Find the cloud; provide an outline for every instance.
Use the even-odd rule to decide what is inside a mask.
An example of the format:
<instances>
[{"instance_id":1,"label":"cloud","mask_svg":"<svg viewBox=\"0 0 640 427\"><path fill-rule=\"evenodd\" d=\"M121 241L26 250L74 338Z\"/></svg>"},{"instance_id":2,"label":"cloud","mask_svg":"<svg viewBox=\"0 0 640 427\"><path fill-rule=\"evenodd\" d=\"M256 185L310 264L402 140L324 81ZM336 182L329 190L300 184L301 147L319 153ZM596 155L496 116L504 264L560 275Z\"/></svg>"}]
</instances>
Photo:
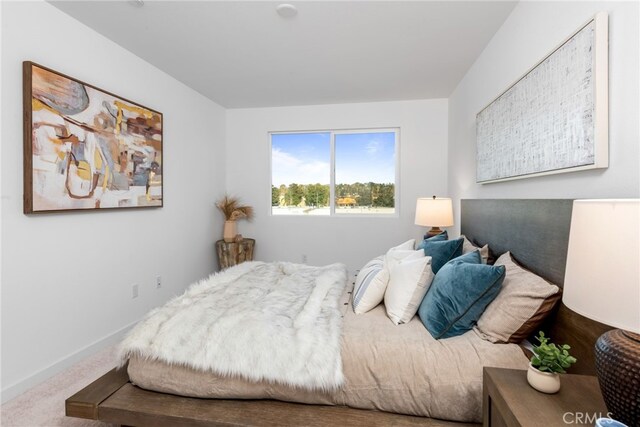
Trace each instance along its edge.
<instances>
[{"instance_id":1,"label":"cloud","mask_svg":"<svg viewBox=\"0 0 640 427\"><path fill-rule=\"evenodd\" d=\"M374 156L379 153L381 149L383 144L381 141L373 139L368 143L366 147L366 151L369 156Z\"/></svg>"},{"instance_id":2,"label":"cloud","mask_svg":"<svg viewBox=\"0 0 640 427\"><path fill-rule=\"evenodd\" d=\"M272 153L272 160L274 167L277 165L278 169L282 168L284 169L295 168L299 166L302 161L292 155L281 150L277 148L273 148Z\"/></svg>"},{"instance_id":3,"label":"cloud","mask_svg":"<svg viewBox=\"0 0 640 427\"><path fill-rule=\"evenodd\" d=\"M272 184L276 186L283 184L288 185L292 183L305 184L323 183L328 184L330 177L329 173L330 169L329 162L325 162L311 159L307 160L300 158L274 147L272 153Z\"/></svg>"}]
</instances>

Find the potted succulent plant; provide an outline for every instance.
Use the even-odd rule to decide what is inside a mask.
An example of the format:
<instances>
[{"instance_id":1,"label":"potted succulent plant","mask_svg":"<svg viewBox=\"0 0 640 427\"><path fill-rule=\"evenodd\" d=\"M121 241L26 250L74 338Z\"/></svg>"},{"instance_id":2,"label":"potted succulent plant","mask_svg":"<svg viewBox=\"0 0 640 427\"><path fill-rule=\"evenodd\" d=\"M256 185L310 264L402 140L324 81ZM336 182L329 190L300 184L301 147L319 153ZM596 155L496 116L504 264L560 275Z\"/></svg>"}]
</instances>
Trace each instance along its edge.
<instances>
[{"instance_id":1,"label":"potted succulent plant","mask_svg":"<svg viewBox=\"0 0 640 427\"><path fill-rule=\"evenodd\" d=\"M565 344L559 346L549 342L549 340L541 330L536 338L540 344L533 346L533 353L527 374L527 380L533 388L544 393L556 393L560 388L560 374L565 374L570 366L577 362L577 359L569 354L570 347Z\"/></svg>"},{"instance_id":2,"label":"potted succulent plant","mask_svg":"<svg viewBox=\"0 0 640 427\"><path fill-rule=\"evenodd\" d=\"M532 387L539 391L550 394L558 392L561 387L559 373L565 373L568 368L578 360L569 354L570 346L565 344L558 346L554 343L550 343L548 339L541 330L536 338L540 345L533 345L533 355L530 362L527 374L527 380Z\"/></svg>"},{"instance_id":3,"label":"potted succulent plant","mask_svg":"<svg viewBox=\"0 0 640 427\"><path fill-rule=\"evenodd\" d=\"M225 221L223 233L223 239L227 242L232 242L235 240L237 233L237 227L236 222L238 219L245 218L251 221L254 211L252 207L247 205L242 205L239 198L226 195L215 204L225 216Z\"/></svg>"}]
</instances>

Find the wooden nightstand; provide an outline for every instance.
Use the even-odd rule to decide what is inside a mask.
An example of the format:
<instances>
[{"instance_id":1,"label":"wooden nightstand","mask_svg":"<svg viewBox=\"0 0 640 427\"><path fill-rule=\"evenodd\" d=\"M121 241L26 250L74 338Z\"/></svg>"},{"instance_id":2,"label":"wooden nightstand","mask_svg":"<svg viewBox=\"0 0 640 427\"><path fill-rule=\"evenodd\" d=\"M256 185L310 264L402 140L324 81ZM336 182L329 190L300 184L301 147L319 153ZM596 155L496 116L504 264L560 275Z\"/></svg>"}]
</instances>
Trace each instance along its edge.
<instances>
[{"instance_id":1,"label":"wooden nightstand","mask_svg":"<svg viewBox=\"0 0 640 427\"><path fill-rule=\"evenodd\" d=\"M526 427L579 426L583 425L594 426L596 418L607 417L607 410L601 394L597 379L593 376L562 374L561 379L561 388L558 393L549 395L537 391L528 384L525 370L517 370L485 367L483 374L483 427L519 426Z\"/></svg>"},{"instance_id":2,"label":"wooden nightstand","mask_svg":"<svg viewBox=\"0 0 640 427\"><path fill-rule=\"evenodd\" d=\"M219 240L216 242L216 246L219 264L221 270L241 263L245 261L253 261L253 252L255 243L254 239L245 238L238 242L226 242L223 240Z\"/></svg>"}]
</instances>

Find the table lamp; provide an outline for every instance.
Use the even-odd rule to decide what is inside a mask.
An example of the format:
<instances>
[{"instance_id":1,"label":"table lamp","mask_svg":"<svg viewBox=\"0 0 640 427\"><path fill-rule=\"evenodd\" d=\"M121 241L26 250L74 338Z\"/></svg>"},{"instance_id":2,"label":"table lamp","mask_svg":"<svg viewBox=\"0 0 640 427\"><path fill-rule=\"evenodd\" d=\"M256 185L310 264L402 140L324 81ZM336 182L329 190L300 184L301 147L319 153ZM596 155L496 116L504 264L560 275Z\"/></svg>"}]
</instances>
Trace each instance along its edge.
<instances>
[{"instance_id":1,"label":"table lamp","mask_svg":"<svg viewBox=\"0 0 640 427\"><path fill-rule=\"evenodd\" d=\"M630 426L640 426L640 199L630 199L604 200L575 200L573 206L563 296L563 302L570 309L586 317L617 328L600 336L595 347L597 375L604 400L613 418Z\"/></svg>"},{"instance_id":2,"label":"table lamp","mask_svg":"<svg viewBox=\"0 0 640 427\"><path fill-rule=\"evenodd\" d=\"M418 198L416 206L415 224L422 226L430 226L431 228L424 237L425 239L444 232L438 227L447 227L453 225L453 217L452 202L450 198L437 198L434 196L431 198Z\"/></svg>"}]
</instances>

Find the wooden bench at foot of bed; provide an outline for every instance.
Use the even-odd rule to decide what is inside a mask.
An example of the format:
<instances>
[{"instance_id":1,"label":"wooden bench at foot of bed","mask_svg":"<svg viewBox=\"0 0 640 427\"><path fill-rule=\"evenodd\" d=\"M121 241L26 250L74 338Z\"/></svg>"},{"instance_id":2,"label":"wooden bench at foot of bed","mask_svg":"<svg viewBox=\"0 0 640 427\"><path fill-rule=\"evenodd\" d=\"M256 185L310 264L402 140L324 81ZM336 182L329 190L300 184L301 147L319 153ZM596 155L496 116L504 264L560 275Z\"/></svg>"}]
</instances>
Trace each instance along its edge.
<instances>
[{"instance_id":1,"label":"wooden bench at foot of bed","mask_svg":"<svg viewBox=\"0 0 640 427\"><path fill-rule=\"evenodd\" d=\"M143 427L150 426L250 426L398 426L453 427L479 426L479 424L459 423L428 418L349 408L342 406L309 405L267 400L226 400L191 398L144 390L130 384L126 366L119 370L113 369L65 401L66 416L96 420L123 425Z\"/></svg>"}]
</instances>

